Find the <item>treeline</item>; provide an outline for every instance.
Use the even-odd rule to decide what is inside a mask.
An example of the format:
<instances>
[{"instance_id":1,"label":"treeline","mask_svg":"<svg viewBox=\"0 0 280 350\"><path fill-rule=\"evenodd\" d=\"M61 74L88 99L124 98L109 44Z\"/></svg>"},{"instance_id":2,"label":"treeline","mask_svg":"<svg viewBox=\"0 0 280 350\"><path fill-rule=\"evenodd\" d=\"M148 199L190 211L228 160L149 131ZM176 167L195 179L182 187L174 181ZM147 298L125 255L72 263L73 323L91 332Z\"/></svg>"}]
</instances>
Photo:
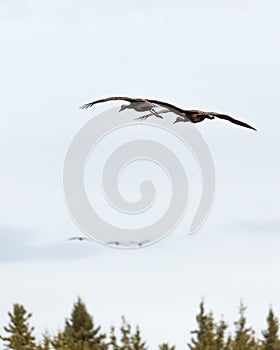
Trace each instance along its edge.
<instances>
[{"instance_id":1,"label":"treeline","mask_svg":"<svg viewBox=\"0 0 280 350\"><path fill-rule=\"evenodd\" d=\"M43 334L40 341L36 340L33 334L34 330L30 323L31 313L27 312L23 305L18 304L14 304L11 312L8 313L9 319L8 325L4 326L0 336L3 343L4 349L27 350L147 350L148 346L145 340L143 340L139 327L132 328L123 316L121 325L118 333L112 326L108 335L102 331L100 326L96 326L92 317L88 312L84 302L79 298L74 304L70 317L66 319L62 330L52 336L47 333ZM206 312L204 302L200 302L199 312L196 317L197 325L196 329L191 332L190 340L184 348L190 350L280 350L280 341L278 335L279 325L278 320L272 309L269 309L266 328L262 333L261 339L257 339L252 328L248 326L245 314L246 307L241 303L239 307L239 314L237 319L234 323L234 330L231 335L228 331L228 326L224 320L216 321L212 312ZM159 345L158 350L175 350L175 346L164 343Z\"/></svg>"}]
</instances>

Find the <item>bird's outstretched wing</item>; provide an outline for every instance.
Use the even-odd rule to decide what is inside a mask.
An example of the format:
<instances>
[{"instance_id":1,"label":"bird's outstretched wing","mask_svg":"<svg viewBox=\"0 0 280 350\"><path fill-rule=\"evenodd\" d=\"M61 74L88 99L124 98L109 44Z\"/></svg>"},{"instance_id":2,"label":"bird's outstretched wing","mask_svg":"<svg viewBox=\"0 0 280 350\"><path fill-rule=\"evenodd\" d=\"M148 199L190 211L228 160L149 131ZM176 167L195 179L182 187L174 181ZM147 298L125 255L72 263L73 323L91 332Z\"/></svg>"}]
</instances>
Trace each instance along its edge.
<instances>
[{"instance_id":1,"label":"bird's outstretched wing","mask_svg":"<svg viewBox=\"0 0 280 350\"><path fill-rule=\"evenodd\" d=\"M216 117L222 119L227 120L235 124L248 128L255 130L256 130L255 128L246 123L236 119L228 115L223 114L214 112L206 112L208 115Z\"/></svg>"},{"instance_id":2,"label":"bird's outstretched wing","mask_svg":"<svg viewBox=\"0 0 280 350\"><path fill-rule=\"evenodd\" d=\"M136 102L147 101L146 99L140 98L120 97L122 96L112 96L114 97L109 97L97 100L94 101L83 105L79 108L84 109L86 109L91 107L96 104L102 103L110 101L121 100L129 102Z\"/></svg>"},{"instance_id":3,"label":"bird's outstretched wing","mask_svg":"<svg viewBox=\"0 0 280 350\"><path fill-rule=\"evenodd\" d=\"M82 109L86 109L92 107L93 105L106 102L111 101L121 100L129 102L139 102L144 101L159 105L160 106L168 108L169 109L183 114L184 110L178 107L167 102L162 101L154 99L139 98L135 98L118 96L111 96L113 97L109 97L93 101L89 103L85 104L80 107Z\"/></svg>"},{"instance_id":4,"label":"bird's outstretched wing","mask_svg":"<svg viewBox=\"0 0 280 350\"><path fill-rule=\"evenodd\" d=\"M72 237L68 238L69 241L78 240L80 241L89 240L87 237L82 237L78 236L80 237L76 236L78 237Z\"/></svg>"},{"instance_id":5,"label":"bird's outstretched wing","mask_svg":"<svg viewBox=\"0 0 280 350\"><path fill-rule=\"evenodd\" d=\"M181 108L167 102L162 101L153 99L145 99L151 103L157 104L158 105L162 107L166 107L167 108L171 110L169 111L176 111L180 113L184 114L184 109Z\"/></svg>"}]
</instances>

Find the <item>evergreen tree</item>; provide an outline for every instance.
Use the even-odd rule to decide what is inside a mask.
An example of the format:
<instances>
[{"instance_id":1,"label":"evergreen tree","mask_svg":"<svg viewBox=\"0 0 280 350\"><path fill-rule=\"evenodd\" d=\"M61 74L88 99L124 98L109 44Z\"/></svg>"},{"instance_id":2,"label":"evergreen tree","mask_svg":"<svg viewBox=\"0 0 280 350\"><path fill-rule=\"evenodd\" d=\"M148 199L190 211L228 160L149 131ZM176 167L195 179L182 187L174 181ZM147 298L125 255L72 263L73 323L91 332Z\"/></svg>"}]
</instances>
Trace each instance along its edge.
<instances>
[{"instance_id":1,"label":"evergreen tree","mask_svg":"<svg viewBox=\"0 0 280 350\"><path fill-rule=\"evenodd\" d=\"M263 350L280 350L280 341L278 336L279 326L278 320L275 316L272 309L270 307L269 312L267 318L267 328L266 330L262 332L264 339L262 343L263 345Z\"/></svg>"},{"instance_id":2,"label":"evergreen tree","mask_svg":"<svg viewBox=\"0 0 280 350\"><path fill-rule=\"evenodd\" d=\"M41 343L37 346L37 350L51 350L51 338L47 332L43 334L43 339Z\"/></svg>"},{"instance_id":3,"label":"evergreen tree","mask_svg":"<svg viewBox=\"0 0 280 350\"><path fill-rule=\"evenodd\" d=\"M139 327L137 326L135 331L136 332L132 333L131 326L126 320L123 316L122 319L122 324L120 330L120 339L119 343L115 334L115 328L111 326L110 337L110 349L115 350L147 350L146 343L147 342L143 341L141 335Z\"/></svg>"},{"instance_id":4,"label":"evergreen tree","mask_svg":"<svg viewBox=\"0 0 280 350\"><path fill-rule=\"evenodd\" d=\"M74 344L73 340L66 335L65 332L59 331L57 335L55 336L51 342L52 347L56 350L73 350L74 348Z\"/></svg>"},{"instance_id":5,"label":"evergreen tree","mask_svg":"<svg viewBox=\"0 0 280 350\"><path fill-rule=\"evenodd\" d=\"M142 340L140 330L138 326L137 325L135 333L131 336L131 349L134 350L147 350L146 343L146 342Z\"/></svg>"},{"instance_id":6,"label":"evergreen tree","mask_svg":"<svg viewBox=\"0 0 280 350\"><path fill-rule=\"evenodd\" d=\"M230 334L227 338L227 339L224 345L224 350L231 350L232 346L232 338Z\"/></svg>"},{"instance_id":7,"label":"evergreen tree","mask_svg":"<svg viewBox=\"0 0 280 350\"><path fill-rule=\"evenodd\" d=\"M32 316L32 314L27 312L23 306L19 304L13 304L13 312L8 313L10 321L7 327L4 327L5 332L9 334L5 337L0 337L6 344L6 349L25 350L35 350L35 339L32 333L34 328L29 325L28 321Z\"/></svg>"},{"instance_id":8,"label":"evergreen tree","mask_svg":"<svg viewBox=\"0 0 280 350\"><path fill-rule=\"evenodd\" d=\"M231 343L231 347L229 347L233 350L254 350L258 348L258 345L254 338L254 334L253 330L249 327L247 327L247 322L245 316L245 312L246 308L241 301L239 308L239 319L234 323L236 328L234 338Z\"/></svg>"},{"instance_id":9,"label":"evergreen tree","mask_svg":"<svg viewBox=\"0 0 280 350\"><path fill-rule=\"evenodd\" d=\"M196 318L198 325L198 329L191 332L193 334L195 334L195 338L191 338L191 344L188 344L190 350L214 350L216 341L215 328L214 321L212 313L206 314L204 308L204 304L203 300L200 304L200 311Z\"/></svg>"},{"instance_id":10,"label":"evergreen tree","mask_svg":"<svg viewBox=\"0 0 280 350\"><path fill-rule=\"evenodd\" d=\"M215 325L215 349L218 350L228 350L230 341L228 337L228 339L226 343L225 340L225 332L227 328L227 326L226 324L222 319L218 325Z\"/></svg>"},{"instance_id":11,"label":"evergreen tree","mask_svg":"<svg viewBox=\"0 0 280 350\"><path fill-rule=\"evenodd\" d=\"M100 333L100 327L94 327L92 316L88 312L85 305L79 297L77 301L74 304L70 319L66 319L64 331L59 333L52 342L54 349L59 350L64 350L63 346L72 350L106 350L108 347L105 341L105 335Z\"/></svg>"},{"instance_id":12,"label":"evergreen tree","mask_svg":"<svg viewBox=\"0 0 280 350\"><path fill-rule=\"evenodd\" d=\"M118 348L121 350L131 350L131 326L127 322L123 315L122 317L122 325L120 330L121 332L121 346Z\"/></svg>"},{"instance_id":13,"label":"evergreen tree","mask_svg":"<svg viewBox=\"0 0 280 350\"><path fill-rule=\"evenodd\" d=\"M110 349L115 350L119 350L119 347L117 343L117 338L115 334L115 328L112 326L110 330Z\"/></svg>"}]
</instances>

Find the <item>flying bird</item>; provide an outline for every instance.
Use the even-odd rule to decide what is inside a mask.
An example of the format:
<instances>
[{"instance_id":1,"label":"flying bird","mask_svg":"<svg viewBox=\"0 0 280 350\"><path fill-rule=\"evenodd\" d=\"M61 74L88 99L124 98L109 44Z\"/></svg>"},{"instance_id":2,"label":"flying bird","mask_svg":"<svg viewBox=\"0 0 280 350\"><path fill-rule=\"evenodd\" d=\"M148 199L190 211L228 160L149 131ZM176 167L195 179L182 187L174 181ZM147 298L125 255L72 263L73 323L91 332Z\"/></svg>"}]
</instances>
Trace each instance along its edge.
<instances>
[{"instance_id":1,"label":"flying bird","mask_svg":"<svg viewBox=\"0 0 280 350\"><path fill-rule=\"evenodd\" d=\"M173 123L184 122L189 122L196 123L201 122L205 119L213 119L217 118L227 120L231 122L240 126L256 130L255 128L244 122L225 114L214 112L209 112L197 110L186 110L169 103L162 101L153 99L133 98L116 96L118 97L110 97L102 99L96 100L87 104L85 104L80 108L85 109L90 108L96 104L105 102L110 101L121 100L129 102L129 104L121 106L119 112L125 109L133 109L138 112L150 112L149 114L136 118L139 120L144 120L153 115L160 118L163 118L161 114L169 111L179 115ZM157 106L168 108L160 111L154 111Z\"/></svg>"},{"instance_id":2,"label":"flying bird","mask_svg":"<svg viewBox=\"0 0 280 350\"><path fill-rule=\"evenodd\" d=\"M140 247L142 247L144 245L149 244L147 243L151 242L151 240L146 240L138 242L134 241L133 241L128 242L132 245L136 245Z\"/></svg>"},{"instance_id":3,"label":"flying bird","mask_svg":"<svg viewBox=\"0 0 280 350\"><path fill-rule=\"evenodd\" d=\"M138 242L134 241L124 242L115 241L105 242L109 245L122 246L124 247L135 246L143 247L142 246L147 244L152 241L148 240L145 240L143 241Z\"/></svg>"},{"instance_id":4,"label":"flying bird","mask_svg":"<svg viewBox=\"0 0 280 350\"><path fill-rule=\"evenodd\" d=\"M73 240L84 241L89 241L89 239L85 237L78 236L76 237L71 237L67 239L70 241L75 241Z\"/></svg>"},{"instance_id":5,"label":"flying bird","mask_svg":"<svg viewBox=\"0 0 280 350\"><path fill-rule=\"evenodd\" d=\"M118 241L110 241L108 242L105 243L109 245L114 245L119 246L121 243Z\"/></svg>"},{"instance_id":6,"label":"flying bird","mask_svg":"<svg viewBox=\"0 0 280 350\"><path fill-rule=\"evenodd\" d=\"M163 117L156 112L154 108L158 106L157 105L148 101L147 99L138 98L120 97L110 97L108 98L100 99L84 105L79 108L84 109L86 109L91 107L96 104L101 103L107 102L108 101L121 100L129 102L129 104L125 104L121 105L121 107L119 111L120 112L126 109L133 109L138 112L144 112L148 111L152 113L150 114L153 115L162 119Z\"/></svg>"}]
</instances>

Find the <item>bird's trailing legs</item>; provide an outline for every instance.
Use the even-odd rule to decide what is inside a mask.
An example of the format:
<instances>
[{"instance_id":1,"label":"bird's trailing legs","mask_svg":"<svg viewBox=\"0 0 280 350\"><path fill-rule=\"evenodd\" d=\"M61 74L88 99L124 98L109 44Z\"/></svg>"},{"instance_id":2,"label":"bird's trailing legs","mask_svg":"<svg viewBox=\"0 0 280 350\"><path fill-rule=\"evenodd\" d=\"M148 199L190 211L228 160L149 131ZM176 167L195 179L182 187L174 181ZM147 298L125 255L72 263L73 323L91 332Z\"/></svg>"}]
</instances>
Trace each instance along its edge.
<instances>
[{"instance_id":1,"label":"bird's trailing legs","mask_svg":"<svg viewBox=\"0 0 280 350\"><path fill-rule=\"evenodd\" d=\"M151 113L148 114L134 119L137 120L141 120L139 121L145 120L151 116L153 116L153 115L159 118L163 119L163 117L159 114L162 113L167 113L171 111L169 110L165 110L167 109L161 110L157 112L153 109L151 109Z\"/></svg>"}]
</instances>

